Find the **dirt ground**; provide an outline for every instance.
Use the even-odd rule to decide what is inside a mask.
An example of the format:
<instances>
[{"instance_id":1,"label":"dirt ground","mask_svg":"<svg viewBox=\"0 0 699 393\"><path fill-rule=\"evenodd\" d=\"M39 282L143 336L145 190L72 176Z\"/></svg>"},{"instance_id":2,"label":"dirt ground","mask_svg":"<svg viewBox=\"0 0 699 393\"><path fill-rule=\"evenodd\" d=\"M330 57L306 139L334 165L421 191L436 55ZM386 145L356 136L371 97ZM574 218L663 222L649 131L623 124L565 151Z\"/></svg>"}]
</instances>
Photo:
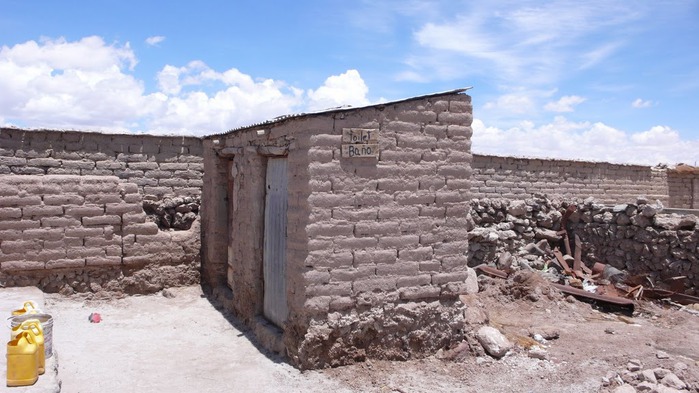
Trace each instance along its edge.
<instances>
[{"instance_id":1,"label":"dirt ground","mask_svg":"<svg viewBox=\"0 0 699 393\"><path fill-rule=\"evenodd\" d=\"M558 295L513 296L512 288L503 289L502 284L493 283L482 292L465 300L467 304L518 345L500 360L468 350L447 351L426 359L403 362L373 361L331 369L300 372L280 359L261 350L232 317L222 314L203 296L198 286L167 290L168 298L161 294L102 300L46 295L47 308L54 317L54 341L60 357L59 373L65 392L215 392L226 391L249 392L606 392L614 389L620 378L630 380L636 375L626 371L629 360L639 360L642 369L663 368L672 371L688 385L686 391L699 392L699 315L643 301L632 316L599 311L592 305ZM560 337L549 341L537 359L526 348L533 343L529 333L558 331ZM102 323L94 324L87 320L91 312L101 313Z\"/></svg>"}]
</instances>

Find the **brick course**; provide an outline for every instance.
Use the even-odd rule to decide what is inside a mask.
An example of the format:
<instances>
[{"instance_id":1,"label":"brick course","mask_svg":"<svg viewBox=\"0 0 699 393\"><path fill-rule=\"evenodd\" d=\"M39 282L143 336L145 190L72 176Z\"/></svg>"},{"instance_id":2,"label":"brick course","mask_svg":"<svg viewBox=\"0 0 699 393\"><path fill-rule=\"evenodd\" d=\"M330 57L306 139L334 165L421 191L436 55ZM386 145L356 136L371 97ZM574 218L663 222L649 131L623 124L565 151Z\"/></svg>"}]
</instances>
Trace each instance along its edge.
<instances>
[{"instance_id":1,"label":"brick course","mask_svg":"<svg viewBox=\"0 0 699 393\"><path fill-rule=\"evenodd\" d=\"M536 193L562 197L583 199L592 197L606 204L622 203L643 195L653 200L660 200L666 207L683 208L699 208L699 196L692 196L692 183L698 183L699 175L678 173L663 167L656 167L598 162L491 156L474 154L473 159L470 191L474 198L495 198L518 199L526 198Z\"/></svg>"}]
</instances>

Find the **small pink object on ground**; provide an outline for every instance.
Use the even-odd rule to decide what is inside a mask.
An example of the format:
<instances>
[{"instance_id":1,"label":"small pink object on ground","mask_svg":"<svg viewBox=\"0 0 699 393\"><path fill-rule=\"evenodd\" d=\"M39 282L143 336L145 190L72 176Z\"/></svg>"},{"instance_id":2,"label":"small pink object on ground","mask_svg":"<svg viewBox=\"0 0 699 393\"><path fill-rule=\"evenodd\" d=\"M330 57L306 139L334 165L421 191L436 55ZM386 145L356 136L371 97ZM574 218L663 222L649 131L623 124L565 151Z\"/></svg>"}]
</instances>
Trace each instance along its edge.
<instances>
[{"instance_id":1,"label":"small pink object on ground","mask_svg":"<svg viewBox=\"0 0 699 393\"><path fill-rule=\"evenodd\" d=\"M98 313L91 313L88 319L91 323L100 323L101 321L101 315Z\"/></svg>"}]
</instances>

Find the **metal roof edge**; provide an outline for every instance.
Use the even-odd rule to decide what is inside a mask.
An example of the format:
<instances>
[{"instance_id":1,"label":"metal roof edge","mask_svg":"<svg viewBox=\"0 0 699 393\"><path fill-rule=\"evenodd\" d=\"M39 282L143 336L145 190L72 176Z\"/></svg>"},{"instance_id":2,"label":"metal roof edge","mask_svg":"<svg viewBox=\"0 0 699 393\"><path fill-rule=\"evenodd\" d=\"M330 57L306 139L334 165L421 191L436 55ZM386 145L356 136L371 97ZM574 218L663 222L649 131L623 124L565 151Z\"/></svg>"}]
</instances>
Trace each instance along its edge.
<instances>
[{"instance_id":1,"label":"metal roof edge","mask_svg":"<svg viewBox=\"0 0 699 393\"><path fill-rule=\"evenodd\" d=\"M241 131L257 128L257 127L273 125L289 120L313 116L358 110L395 104L415 100L446 95L460 94L474 87L468 87L460 88L446 91L433 93L396 100L359 106L353 107L352 106L331 108L318 111L284 115L268 120L241 127L234 128L224 132L203 136L202 139L208 139L214 137L218 137Z\"/></svg>"}]
</instances>

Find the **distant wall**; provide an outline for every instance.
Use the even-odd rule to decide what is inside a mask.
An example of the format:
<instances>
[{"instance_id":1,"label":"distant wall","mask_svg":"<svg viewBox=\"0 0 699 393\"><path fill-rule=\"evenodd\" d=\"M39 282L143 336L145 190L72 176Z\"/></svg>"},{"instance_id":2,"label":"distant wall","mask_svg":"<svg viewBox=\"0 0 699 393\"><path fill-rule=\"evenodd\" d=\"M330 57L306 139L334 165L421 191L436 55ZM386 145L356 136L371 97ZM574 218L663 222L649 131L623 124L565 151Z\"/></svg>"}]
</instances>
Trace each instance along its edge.
<instances>
[{"instance_id":1,"label":"distant wall","mask_svg":"<svg viewBox=\"0 0 699 393\"><path fill-rule=\"evenodd\" d=\"M653 200L660 200L666 207L685 208L697 208L696 187L692 188L694 184L698 184L699 176L695 174L680 173L660 167L565 160L505 157L473 154L471 192L473 198L495 198L520 199L535 194L557 195L569 198L584 198L593 197L602 203L613 204L633 200L642 194Z\"/></svg>"},{"instance_id":2,"label":"distant wall","mask_svg":"<svg viewBox=\"0 0 699 393\"><path fill-rule=\"evenodd\" d=\"M200 244L199 201L203 180L203 162L201 139L189 137L163 137L144 135L115 135L70 131L0 129L0 283L7 286L38 285L47 291L69 293L75 292L124 291L130 293L154 292L167 286L189 284L199 282Z\"/></svg>"},{"instance_id":3,"label":"distant wall","mask_svg":"<svg viewBox=\"0 0 699 393\"><path fill-rule=\"evenodd\" d=\"M193 137L183 137L140 135L115 135L74 131L27 130L2 128L0 132L0 175L49 175L114 176L136 184L143 195L151 195L160 198L167 196L200 195L203 183L203 154L201 140Z\"/></svg>"}]
</instances>

